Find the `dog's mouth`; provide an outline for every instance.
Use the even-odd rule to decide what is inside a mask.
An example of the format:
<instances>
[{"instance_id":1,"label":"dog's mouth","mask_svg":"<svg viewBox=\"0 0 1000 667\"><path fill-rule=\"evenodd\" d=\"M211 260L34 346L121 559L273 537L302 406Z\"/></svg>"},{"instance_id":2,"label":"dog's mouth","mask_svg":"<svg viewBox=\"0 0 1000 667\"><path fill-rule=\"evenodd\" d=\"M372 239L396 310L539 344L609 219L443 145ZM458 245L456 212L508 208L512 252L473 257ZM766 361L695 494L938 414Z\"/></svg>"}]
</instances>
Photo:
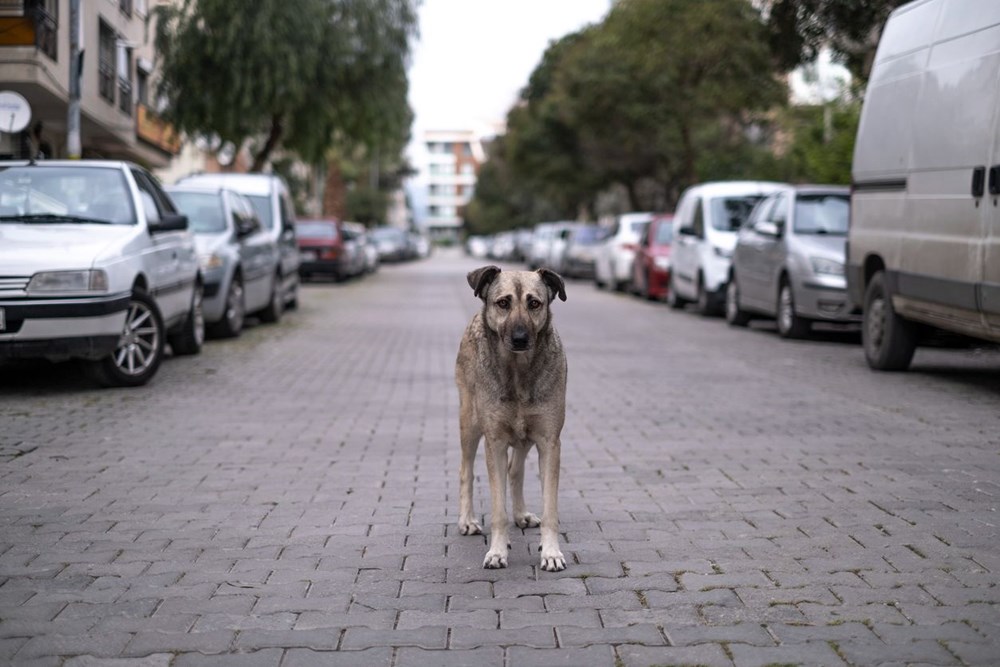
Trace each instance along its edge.
<instances>
[{"instance_id":1,"label":"dog's mouth","mask_svg":"<svg viewBox=\"0 0 1000 667\"><path fill-rule=\"evenodd\" d=\"M524 352L530 350L530 345L528 340L515 340L510 340L509 347L513 352Z\"/></svg>"}]
</instances>

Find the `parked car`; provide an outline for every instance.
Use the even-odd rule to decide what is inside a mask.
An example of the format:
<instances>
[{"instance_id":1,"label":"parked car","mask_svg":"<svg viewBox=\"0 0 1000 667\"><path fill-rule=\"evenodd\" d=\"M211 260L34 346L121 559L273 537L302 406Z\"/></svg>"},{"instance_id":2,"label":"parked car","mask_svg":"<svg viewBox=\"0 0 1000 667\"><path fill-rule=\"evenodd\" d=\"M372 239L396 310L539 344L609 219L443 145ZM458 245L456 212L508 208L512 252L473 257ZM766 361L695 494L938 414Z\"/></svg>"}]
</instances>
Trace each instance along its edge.
<instances>
[{"instance_id":1,"label":"parked car","mask_svg":"<svg viewBox=\"0 0 1000 667\"><path fill-rule=\"evenodd\" d=\"M363 267L363 273L371 273L377 271L379 264L379 256L378 249L374 241L370 236L368 230L363 224L354 222L343 222L342 226L345 232L349 232L354 236L354 240L361 250L364 258Z\"/></svg>"},{"instance_id":2,"label":"parked car","mask_svg":"<svg viewBox=\"0 0 1000 667\"><path fill-rule=\"evenodd\" d=\"M407 260L412 258L412 250L407 232L399 228L388 226L379 226L371 229L370 236L375 242L378 250L380 262L395 262Z\"/></svg>"},{"instance_id":3,"label":"parked car","mask_svg":"<svg viewBox=\"0 0 1000 667\"><path fill-rule=\"evenodd\" d=\"M721 313L737 232L749 215L754 206L767 195L787 186L779 183L747 181L706 182L690 187L682 195L675 214L671 258L672 269L668 300L671 307L680 308L689 302L695 302L699 313L707 316Z\"/></svg>"},{"instance_id":4,"label":"parked car","mask_svg":"<svg viewBox=\"0 0 1000 667\"><path fill-rule=\"evenodd\" d=\"M595 224L580 224L572 229L566 245L560 265L563 277L575 278L592 279L594 274L595 253L605 237L607 230Z\"/></svg>"},{"instance_id":5,"label":"parked car","mask_svg":"<svg viewBox=\"0 0 1000 667\"><path fill-rule=\"evenodd\" d=\"M365 259L363 250L355 240L353 235L349 241L340 221L333 219L305 219L296 221L296 235L300 256L299 272L303 279L307 279L317 274L329 275L336 281L344 280L363 271Z\"/></svg>"},{"instance_id":6,"label":"parked car","mask_svg":"<svg viewBox=\"0 0 1000 667\"><path fill-rule=\"evenodd\" d=\"M516 259L516 239L514 231L508 231L495 234L489 252L489 257L501 261L512 261Z\"/></svg>"},{"instance_id":7,"label":"parked car","mask_svg":"<svg viewBox=\"0 0 1000 667\"><path fill-rule=\"evenodd\" d=\"M511 260L526 262L533 242L533 228L523 228L515 230L515 253Z\"/></svg>"},{"instance_id":8,"label":"parked car","mask_svg":"<svg viewBox=\"0 0 1000 667\"><path fill-rule=\"evenodd\" d=\"M930 0L901 6L890 15L877 49L858 128L852 167L853 187L846 277L851 302L863 308L862 340L867 364L877 370L906 370L925 334L940 330L991 341L1000 341L1000 87L1000 60L997 56L1000 3L965 3Z\"/></svg>"},{"instance_id":9,"label":"parked car","mask_svg":"<svg viewBox=\"0 0 1000 667\"><path fill-rule=\"evenodd\" d=\"M565 223L560 223L555 227L554 232L550 241L548 255L542 267L561 273L564 273L564 266L565 256L571 239L575 230L585 223L569 222Z\"/></svg>"},{"instance_id":10,"label":"parked car","mask_svg":"<svg viewBox=\"0 0 1000 667\"><path fill-rule=\"evenodd\" d=\"M847 301L844 271L845 247L848 225L850 190L844 186L797 186L773 194L761 201L739 231L726 292L725 317L732 326L744 326L755 316L775 317L780 336L799 339L810 333L812 322L857 323L861 316Z\"/></svg>"},{"instance_id":11,"label":"parked car","mask_svg":"<svg viewBox=\"0 0 1000 667\"><path fill-rule=\"evenodd\" d=\"M247 312L255 315L265 322L278 322L282 314L281 293L275 280L279 258L279 249L273 238L266 234L253 207L243 195L228 189L186 185L165 188L180 212L188 217L190 230L194 233L196 249L204 283L203 311L208 332L217 337L235 337L241 333Z\"/></svg>"},{"instance_id":12,"label":"parked car","mask_svg":"<svg viewBox=\"0 0 1000 667\"><path fill-rule=\"evenodd\" d=\"M415 258L426 258L430 256L433 247L429 237L426 234L415 231L410 231L409 236Z\"/></svg>"},{"instance_id":13,"label":"parked car","mask_svg":"<svg viewBox=\"0 0 1000 667\"><path fill-rule=\"evenodd\" d=\"M656 215L650 222L640 241L633 265L632 288L635 293L651 300L665 299L669 293L671 247L673 236L673 214Z\"/></svg>"},{"instance_id":14,"label":"parked car","mask_svg":"<svg viewBox=\"0 0 1000 667\"><path fill-rule=\"evenodd\" d=\"M536 224L533 229L532 241L526 261L530 269L548 268L553 242L560 230L565 228L572 223L564 221L556 221L554 222L544 222Z\"/></svg>"},{"instance_id":15,"label":"parked car","mask_svg":"<svg viewBox=\"0 0 1000 667\"><path fill-rule=\"evenodd\" d=\"M296 308L298 303L299 271L299 257L295 234L295 213L289 189L281 177L273 174L251 173L201 173L190 175L179 180L178 185L199 185L209 187L224 187L245 195L252 205L267 233L278 246L280 260L276 270L276 284L280 286L280 298L285 308Z\"/></svg>"},{"instance_id":16,"label":"parked car","mask_svg":"<svg viewBox=\"0 0 1000 667\"><path fill-rule=\"evenodd\" d=\"M594 276L595 284L600 288L607 286L617 290L624 290L629 287L632 276L635 253L642 235L655 214L648 212L632 212L618 216L613 227L595 253L595 265Z\"/></svg>"},{"instance_id":17,"label":"parked car","mask_svg":"<svg viewBox=\"0 0 1000 667\"><path fill-rule=\"evenodd\" d=\"M83 359L86 371L100 384L110 386L136 386L146 384L158 371L168 339L175 354L197 354L204 339L202 284L194 242L187 219L149 173L134 164L117 161L43 161L34 163L0 162L0 335L0 358Z\"/></svg>"}]
</instances>

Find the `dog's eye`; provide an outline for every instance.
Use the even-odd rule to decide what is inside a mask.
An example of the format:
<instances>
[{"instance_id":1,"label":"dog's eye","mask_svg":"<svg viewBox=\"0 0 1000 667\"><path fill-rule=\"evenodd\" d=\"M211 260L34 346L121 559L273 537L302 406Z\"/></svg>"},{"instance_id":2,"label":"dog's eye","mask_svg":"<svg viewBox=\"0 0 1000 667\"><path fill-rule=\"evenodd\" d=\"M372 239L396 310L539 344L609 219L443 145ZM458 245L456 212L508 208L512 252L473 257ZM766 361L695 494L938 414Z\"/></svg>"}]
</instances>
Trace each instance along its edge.
<instances>
[{"instance_id":1,"label":"dog's eye","mask_svg":"<svg viewBox=\"0 0 1000 667\"><path fill-rule=\"evenodd\" d=\"M496 304L501 309L505 310L509 309L510 305L510 298L502 298L497 301Z\"/></svg>"},{"instance_id":2,"label":"dog's eye","mask_svg":"<svg viewBox=\"0 0 1000 667\"><path fill-rule=\"evenodd\" d=\"M530 298L527 303L529 310L536 310L542 306L542 302L536 299Z\"/></svg>"}]
</instances>

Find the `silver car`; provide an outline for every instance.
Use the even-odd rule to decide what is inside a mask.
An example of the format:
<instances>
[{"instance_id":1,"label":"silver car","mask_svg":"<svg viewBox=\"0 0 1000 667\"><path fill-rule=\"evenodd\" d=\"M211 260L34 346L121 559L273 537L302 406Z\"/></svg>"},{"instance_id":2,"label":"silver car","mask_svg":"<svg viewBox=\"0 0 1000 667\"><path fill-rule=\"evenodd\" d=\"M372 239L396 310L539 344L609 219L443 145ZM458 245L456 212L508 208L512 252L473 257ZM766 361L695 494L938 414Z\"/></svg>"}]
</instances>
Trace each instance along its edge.
<instances>
[{"instance_id":1,"label":"silver car","mask_svg":"<svg viewBox=\"0 0 1000 667\"><path fill-rule=\"evenodd\" d=\"M266 323L280 320L283 309L280 286L276 281L280 253L278 245L263 227L250 201L242 195L227 188L193 185L177 185L166 189L180 211L188 216L190 228L194 233L199 262L204 279L203 310L208 332L218 337L236 337L242 332L246 313L253 313Z\"/></svg>"},{"instance_id":2,"label":"silver car","mask_svg":"<svg viewBox=\"0 0 1000 667\"><path fill-rule=\"evenodd\" d=\"M789 187L772 194L759 203L739 231L726 293L726 319L733 326L745 326L755 316L775 317L779 334L786 338L800 338L809 334L813 322L856 323L861 319L847 299L844 267L850 203L849 189L845 187L816 185Z\"/></svg>"}]
</instances>

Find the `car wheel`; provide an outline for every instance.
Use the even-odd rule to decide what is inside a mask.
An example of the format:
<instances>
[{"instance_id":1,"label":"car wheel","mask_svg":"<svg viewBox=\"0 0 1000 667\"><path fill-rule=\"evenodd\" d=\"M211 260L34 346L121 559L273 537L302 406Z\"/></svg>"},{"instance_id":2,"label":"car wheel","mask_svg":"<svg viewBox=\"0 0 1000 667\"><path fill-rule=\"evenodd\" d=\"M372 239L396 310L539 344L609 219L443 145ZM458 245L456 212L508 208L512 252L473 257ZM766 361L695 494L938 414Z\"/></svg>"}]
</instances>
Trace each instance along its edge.
<instances>
[{"instance_id":1,"label":"car wheel","mask_svg":"<svg viewBox=\"0 0 1000 667\"><path fill-rule=\"evenodd\" d=\"M223 318L218 322L211 325L209 331L214 337L229 338L239 336L243 328L245 320L245 294L241 276L237 273L231 281L227 293Z\"/></svg>"},{"instance_id":2,"label":"car wheel","mask_svg":"<svg viewBox=\"0 0 1000 667\"><path fill-rule=\"evenodd\" d=\"M668 284L667 304L672 309L678 310L683 309L687 302L687 300L677 294L673 273L672 272Z\"/></svg>"},{"instance_id":3,"label":"car wheel","mask_svg":"<svg viewBox=\"0 0 1000 667\"><path fill-rule=\"evenodd\" d=\"M88 361L84 367L90 377L103 386L131 387L144 385L156 374L164 353L164 326L161 314L154 300L142 290L135 290L131 296L122 333L112 354L102 360Z\"/></svg>"},{"instance_id":4,"label":"car wheel","mask_svg":"<svg viewBox=\"0 0 1000 667\"><path fill-rule=\"evenodd\" d=\"M297 310L299 305L298 296L300 282L297 278L288 299L284 305L284 309L289 310Z\"/></svg>"},{"instance_id":5,"label":"car wheel","mask_svg":"<svg viewBox=\"0 0 1000 667\"><path fill-rule=\"evenodd\" d=\"M203 310L203 287L200 283L195 286L192 296L191 306L180 330L168 338L175 355L192 355L200 353L205 339L205 324Z\"/></svg>"},{"instance_id":6,"label":"car wheel","mask_svg":"<svg viewBox=\"0 0 1000 667\"><path fill-rule=\"evenodd\" d=\"M891 296L885 285L884 273L879 271L871 279L865 292L862 334L862 340L867 363L872 369L888 371L902 371L909 367L915 351L918 337L916 327L910 322L896 315L891 302Z\"/></svg>"},{"instance_id":7,"label":"car wheel","mask_svg":"<svg viewBox=\"0 0 1000 667\"><path fill-rule=\"evenodd\" d=\"M284 299L282 295L282 279L280 274L275 274L271 295L267 306L258 313L261 320L267 323L277 323L281 319L284 307Z\"/></svg>"},{"instance_id":8,"label":"car wheel","mask_svg":"<svg viewBox=\"0 0 1000 667\"><path fill-rule=\"evenodd\" d=\"M808 335L811 329L810 321L799 316L795 310L794 297L791 286L787 279L782 280L779 290L776 321L778 332L782 337L790 339L802 338Z\"/></svg>"},{"instance_id":9,"label":"car wheel","mask_svg":"<svg viewBox=\"0 0 1000 667\"><path fill-rule=\"evenodd\" d=\"M725 318L728 324L735 327L746 327L751 319L749 313L741 309L739 305L739 290L737 281L734 274L730 279L726 289L725 314Z\"/></svg>"},{"instance_id":10,"label":"car wheel","mask_svg":"<svg viewBox=\"0 0 1000 667\"><path fill-rule=\"evenodd\" d=\"M717 309L712 296L705 287L703 278L699 275L696 302L696 309L699 314L705 317L713 316L717 314Z\"/></svg>"}]
</instances>

